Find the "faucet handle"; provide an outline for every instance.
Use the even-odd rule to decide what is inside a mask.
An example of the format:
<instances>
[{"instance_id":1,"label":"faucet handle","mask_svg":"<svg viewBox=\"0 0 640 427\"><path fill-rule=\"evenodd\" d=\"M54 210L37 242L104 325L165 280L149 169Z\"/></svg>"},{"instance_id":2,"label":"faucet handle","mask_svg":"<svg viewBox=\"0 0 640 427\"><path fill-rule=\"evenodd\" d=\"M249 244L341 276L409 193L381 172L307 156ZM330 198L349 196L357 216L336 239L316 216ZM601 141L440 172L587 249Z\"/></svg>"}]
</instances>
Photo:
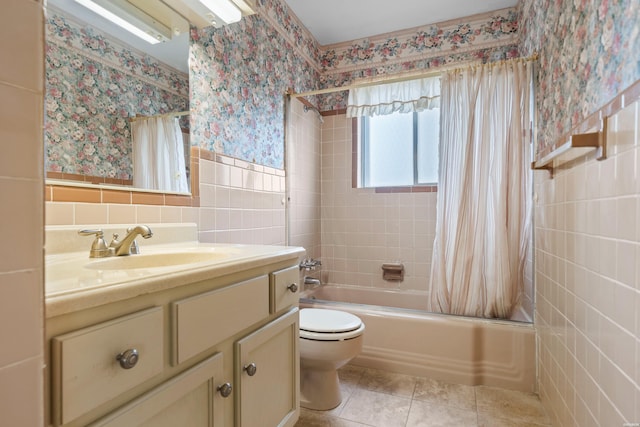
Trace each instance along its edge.
<instances>
[{"instance_id":1,"label":"faucet handle","mask_svg":"<svg viewBox=\"0 0 640 427\"><path fill-rule=\"evenodd\" d=\"M101 229L83 229L78 231L78 234L84 236L96 235L98 237L103 237L104 233Z\"/></svg>"},{"instance_id":2,"label":"faucet handle","mask_svg":"<svg viewBox=\"0 0 640 427\"><path fill-rule=\"evenodd\" d=\"M112 248L116 247L119 243L120 243L118 239L119 235L118 233L113 233L111 243L110 241L109 247Z\"/></svg>"},{"instance_id":3,"label":"faucet handle","mask_svg":"<svg viewBox=\"0 0 640 427\"><path fill-rule=\"evenodd\" d=\"M90 251L90 258L97 258L104 257L108 255L108 248L103 238L104 234L102 230L100 229L95 230L91 229L86 229L82 230L78 230L78 234L82 236L90 236L94 235L96 236L92 244Z\"/></svg>"}]
</instances>

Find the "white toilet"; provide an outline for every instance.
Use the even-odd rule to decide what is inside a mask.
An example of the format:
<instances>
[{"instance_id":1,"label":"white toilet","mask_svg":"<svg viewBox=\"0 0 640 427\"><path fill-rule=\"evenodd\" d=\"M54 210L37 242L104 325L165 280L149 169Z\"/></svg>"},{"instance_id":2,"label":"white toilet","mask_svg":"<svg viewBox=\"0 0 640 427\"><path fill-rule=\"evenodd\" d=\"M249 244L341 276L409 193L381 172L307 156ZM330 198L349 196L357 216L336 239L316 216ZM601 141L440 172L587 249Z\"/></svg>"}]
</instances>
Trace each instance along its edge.
<instances>
[{"instance_id":1,"label":"white toilet","mask_svg":"<svg viewBox=\"0 0 640 427\"><path fill-rule=\"evenodd\" d=\"M300 366L301 388L300 405L305 408L317 410L327 410L337 407L341 402L341 397L337 370L361 352L365 325L357 316L341 311L325 309L303 308L300 312Z\"/></svg>"}]
</instances>

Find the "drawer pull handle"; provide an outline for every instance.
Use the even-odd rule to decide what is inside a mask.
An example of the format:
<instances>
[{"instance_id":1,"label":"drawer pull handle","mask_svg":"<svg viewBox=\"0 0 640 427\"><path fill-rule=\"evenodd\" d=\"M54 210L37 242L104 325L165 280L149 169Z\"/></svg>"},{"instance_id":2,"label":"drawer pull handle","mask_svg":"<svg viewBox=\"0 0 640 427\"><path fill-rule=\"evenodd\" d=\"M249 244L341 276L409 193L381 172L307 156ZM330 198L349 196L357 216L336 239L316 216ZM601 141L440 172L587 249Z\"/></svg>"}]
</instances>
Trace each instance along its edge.
<instances>
[{"instance_id":1,"label":"drawer pull handle","mask_svg":"<svg viewBox=\"0 0 640 427\"><path fill-rule=\"evenodd\" d=\"M232 385L228 382L221 385L217 388L217 390L223 398L227 398L232 392Z\"/></svg>"},{"instance_id":2,"label":"drawer pull handle","mask_svg":"<svg viewBox=\"0 0 640 427\"><path fill-rule=\"evenodd\" d=\"M297 284L295 283L290 284L292 285L287 286L287 290L288 289L293 293L297 292L298 288Z\"/></svg>"},{"instance_id":3,"label":"drawer pull handle","mask_svg":"<svg viewBox=\"0 0 640 427\"><path fill-rule=\"evenodd\" d=\"M255 363L253 363L253 362L249 364L244 366L242 370L246 371L249 376L253 376L255 375L257 371L257 367Z\"/></svg>"},{"instance_id":4,"label":"drawer pull handle","mask_svg":"<svg viewBox=\"0 0 640 427\"><path fill-rule=\"evenodd\" d=\"M120 365L123 369L130 369L136 366L139 359L139 354L137 349L128 349L123 352L117 355L116 360L118 360Z\"/></svg>"}]
</instances>

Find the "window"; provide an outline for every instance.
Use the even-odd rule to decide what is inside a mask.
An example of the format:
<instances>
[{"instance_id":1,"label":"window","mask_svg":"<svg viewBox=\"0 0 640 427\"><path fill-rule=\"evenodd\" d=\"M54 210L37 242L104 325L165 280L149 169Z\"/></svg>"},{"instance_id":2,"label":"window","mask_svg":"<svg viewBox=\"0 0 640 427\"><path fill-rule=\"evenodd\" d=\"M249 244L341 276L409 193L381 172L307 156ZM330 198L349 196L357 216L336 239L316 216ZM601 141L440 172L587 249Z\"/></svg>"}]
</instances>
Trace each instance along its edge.
<instances>
[{"instance_id":1,"label":"window","mask_svg":"<svg viewBox=\"0 0 640 427\"><path fill-rule=\"evenodd\" d=\"M361 117L360 122L360 183L360 187L380 187L421 185L437 183L438 175L438 156L440 109L435 108L415 113L398 113L369 117Z\"/></svg>"}]
</instances>

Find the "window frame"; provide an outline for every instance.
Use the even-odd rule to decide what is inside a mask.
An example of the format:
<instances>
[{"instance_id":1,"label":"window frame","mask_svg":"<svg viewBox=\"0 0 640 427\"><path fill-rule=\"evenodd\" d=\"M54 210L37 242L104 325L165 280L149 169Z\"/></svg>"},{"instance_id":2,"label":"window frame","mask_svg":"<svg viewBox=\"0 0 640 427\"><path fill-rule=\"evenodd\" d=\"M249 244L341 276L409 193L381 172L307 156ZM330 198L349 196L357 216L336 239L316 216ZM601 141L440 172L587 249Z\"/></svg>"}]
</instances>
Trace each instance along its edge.
<instances>
[{"instance_id":1,"label":"window frame","mask_svg":"<svg viewBox=\"0 0 640 427\"><path fill-rule=\"evenodd\" d=\"M438 191L438 183L431 183L381 187L363 187L363 181L361 155L362 150L361 141L362 126L358 116L351 119L351 187L366 190L373 190L377 193L434 193ZM417 163L417 153L414 153L414 163ZM417 173L417 167L414 167L414 174ZM417 122L414 122L414 126L417 126ZM414 129L414 138L416 134ZM414 182L417 180L414 177Z\"/></svg>"},{"instance_id":2,"label":"window frame","mask_svg":"<svg viewBox=\"0 0 640 427\"><path fill-rule=\"evenodd\" d=\"M376 193L403 192L437 192L438 183L418 183L418 112L413 112L413 184L390 186L365 186L367 172L365 166L364 158L367 154L365 140L368 136L369 127L367 122L371 119L365 116L352 118L352 165L353 169L352 178L352 188L374 189Z\"/></svg>"}]
</instances>

